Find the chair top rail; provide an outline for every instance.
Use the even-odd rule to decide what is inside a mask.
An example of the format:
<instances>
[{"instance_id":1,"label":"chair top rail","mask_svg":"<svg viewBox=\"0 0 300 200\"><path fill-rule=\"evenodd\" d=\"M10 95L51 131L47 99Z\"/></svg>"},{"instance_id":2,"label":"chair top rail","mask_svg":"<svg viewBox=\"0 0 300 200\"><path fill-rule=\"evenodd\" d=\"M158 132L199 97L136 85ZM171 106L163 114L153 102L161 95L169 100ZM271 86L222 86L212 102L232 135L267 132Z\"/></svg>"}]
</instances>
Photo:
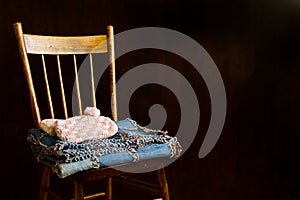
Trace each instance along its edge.
<instances>
[{"instance_id":1,"label":"chair top rail","mask_svg":"<svg viewBox=\"0 0 300 200\"><path fill-rule=\"evenodd\" d=\"M51 54L55 55L60 54L80 54L99 53L103 53L107 52L107 43L106 39L107 39L106 35L84 36L49 36L39 35L25 34L23 35L27 53L34 54Z\"/></svg>"}]
</instances>

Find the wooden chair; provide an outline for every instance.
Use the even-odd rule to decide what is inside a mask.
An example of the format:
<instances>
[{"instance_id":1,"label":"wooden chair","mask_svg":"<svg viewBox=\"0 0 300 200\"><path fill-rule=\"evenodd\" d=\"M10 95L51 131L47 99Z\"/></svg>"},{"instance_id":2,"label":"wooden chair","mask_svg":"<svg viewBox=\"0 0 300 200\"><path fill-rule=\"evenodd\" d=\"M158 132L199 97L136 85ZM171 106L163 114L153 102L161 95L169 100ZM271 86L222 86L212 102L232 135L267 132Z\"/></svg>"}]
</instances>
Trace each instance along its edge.
<instances>
[{"instance_id":1,"label":"wooden chair","mask_svg":"<svg viewBox=\"0 0 300 200\"><path fill-rule=\"evenodd\" d=\"M46 111L50 113L50 118L55 118L54 112L56 111L55 106L52 102L52 96L61 96L62 105L58 110L63 110L64 117L68 119L68 109L65 92L66 88L63 82L60 56L69 55L73 57L73 71L79 104L79 109L81 114L79 83L77 69L77 54L85 55L91 58L93 54L100 53L106 53L110 61L110 86L111 112L113 121L117 121L117 108L115 78L114 37L112 25L107 27L107 34L102 35L84 36L46 36L30 34L24 34L21 23L19 22L13 24L24 74L28 88L31 107L35 127L38 127L42 117L41 111ZM73 199L78 200L98 198L104 196L106 200L112 200L112 180L117 180L128 185L136 186L140 188L148 190L154 193L157 197L165 200L169 200L169 195L167 182L164 169L162 168L157 168L157 184L152 184L138 180L134 180L124 176L125 172L112 167L102 167L104 168L93 169L82 171L65 178L72 182L74 187L74 195ZM39 195L39 200L46 200L49 196L53 199L62 199L51 187L50 177L57 176L45 165L43 170ZM51 82L48 73L54 70L53 65L47 65L45 57L50 55L54 57L57 63L55 65L57 72L59 81L55 84L60 86L60 95L55 94L51 96ZM84 184L103 178L105 185L105 191L94 194L86 194L84 191ZM42 74L36 74L44 80L45 89L41 89L41 83L34 84L33 73L33 65L37 62L31 62L29 56L40 56L39 61ZM46 93L48 106L39 107L38 96L36 92L38 90ZM137 162L124 165L133 165L136 169L148 167L151 163L158 164L155 162ZM92 90L93 102L93 106L96 106L96 97L94 89ZM93 68L91 63L91 83L94 88ZM46 65L49 70L47 74ZM59 181L65 181L64 179Z\"/></svg>"}]
</instances>

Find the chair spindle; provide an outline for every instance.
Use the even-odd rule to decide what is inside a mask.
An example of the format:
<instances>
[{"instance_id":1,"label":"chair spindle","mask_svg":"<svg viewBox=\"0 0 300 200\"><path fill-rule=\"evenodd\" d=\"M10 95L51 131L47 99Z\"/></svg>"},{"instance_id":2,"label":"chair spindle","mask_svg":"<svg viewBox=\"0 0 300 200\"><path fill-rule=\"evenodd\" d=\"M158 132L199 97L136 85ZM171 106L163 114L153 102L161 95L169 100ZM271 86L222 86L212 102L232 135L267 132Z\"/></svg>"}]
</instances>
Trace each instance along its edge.
<instances>
[{"instance_id":1,"label":"chair spindle","mask_svg":"<svg viewBox=\"0 0 300 200\"><path fill-rule=\"evenodd\" d=\"M62 98L62 102L64 111L64 114L65 118L68 118L68 115L66 103L65 95L63 83L61 70L60 59L59 55L57 55L57 63L59 76L60 86L61 94Z\"/></svg>"},{"instance_id":2,"label":"chair spindle","mask_svg":"<svg viewBox=\"0 0 300 200\"><path fill-rule=\"evenodd\" d=\"M94 82L94 78L93 65L92 54L89 54L90 64L90 73L91 79L92 95L92 103L95 108L96 106L96 100L95 91Z\"/></svg>"},{"instance_id":3,"label":"chair spindle","mask_svg":"<svg viewBox=\"0 0 300 200\"><path fill-rule=\"evenodd\" d=\"M50 111L51 118L54 119L54 113L52 101L50 90L50 87L49 86L47 73L45 60L44 55L45 54L41 54L42 62L43 66L43 70L44 78L46 85L47 94L48 106L50 107L48 107Z\"/></svg>"},{"instance_id":4,"label":"chair spindle","mask_svg":"<svg viewBox=\"0 0 300 200\"><path fill-rule=\"evenodd\" d=\"M82 110L81 99L80 92L79 83L78 76L77 67L76 56L75 54L73 55L74 63L75 79L75 85L77 94L78 106L79 111L79 115L82 115Z\"/></svg>"}]
</instances>

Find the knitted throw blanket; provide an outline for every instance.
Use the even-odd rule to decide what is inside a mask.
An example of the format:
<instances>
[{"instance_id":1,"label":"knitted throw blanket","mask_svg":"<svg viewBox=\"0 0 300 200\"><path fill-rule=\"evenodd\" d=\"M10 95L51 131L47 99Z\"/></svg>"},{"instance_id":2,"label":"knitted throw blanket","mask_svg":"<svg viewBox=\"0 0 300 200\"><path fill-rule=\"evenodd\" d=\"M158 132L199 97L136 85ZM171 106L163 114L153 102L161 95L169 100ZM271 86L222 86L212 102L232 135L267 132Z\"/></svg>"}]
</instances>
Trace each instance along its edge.
<instances>
[{"instance_id":1,"label":"knitted throw blanket","mask_svg":"<svg viewBox=\"0 0 300 200\"><path fill-rule=\"evenodd\" d=\"M75 143L63 140L56 140L54 144L49 146L45 145L41 142L44 137L50 137L44 133L39 137L37 138L30 134L27 139L32 145L38 146L41 150L40 154L44 157L54 157L61 163L68 163L80 161L89 158L93 160L97 160L97 157L108 154L115 153L124 152L128 152L134 156L137 148L143 147L156 144L168 144L171 150L171 154L170 157L179 156L181 151L181 147L176 137L172 137L162 133L148 135L144 134L130 134L122 132L118 132L110 138L106 138L100 139L90 140L79 143Z\"/></svg>"},{"instance_id":2,"label":"knitted throw blanket","mask_svg":"<svg viewBox=\"0 0 300 200\"><path fill-rule=\"evenodd\" d=\"M155 144L170 144L172 151L171 157L175 156L180 152L180 148L177 138L164 135L146 135L130 134L118 132L114 137L107 139L101 139L91 140L80 143L72 143L65 141L61 141L55 144L53 149L59 157L64 157L64 162L73 162L85 159L87 158L98 157L106 154L122 152L128 151L134 153L137 148Z\"/></svg>"}]
</instances>

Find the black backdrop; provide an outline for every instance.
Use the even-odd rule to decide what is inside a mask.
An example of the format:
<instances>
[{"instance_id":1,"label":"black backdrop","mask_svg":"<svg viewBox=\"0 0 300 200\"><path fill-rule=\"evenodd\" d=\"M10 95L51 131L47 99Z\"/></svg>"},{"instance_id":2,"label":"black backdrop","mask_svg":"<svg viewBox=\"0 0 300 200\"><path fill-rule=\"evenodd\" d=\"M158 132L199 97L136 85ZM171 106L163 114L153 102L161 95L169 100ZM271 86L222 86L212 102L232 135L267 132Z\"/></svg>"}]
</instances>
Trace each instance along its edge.
<instances>
[{"instance_id":1,"label":"black backdrop","mask_svg":"<svg viewBox=\"0 0 300 200\"><path fill-rule=\"evenodd\" d=\"M1 51L0 56L1 94L1 170L2 194L8 199L36 199L38 181L37 176L39 170L26 142L26 131L33 126L26 90L12 28L14 22L21 21L26 32L69 35L97 33L108 24L115 25L115 34L128 29L146 26L157 26L177 30L191 37L200 43L211 56L218 67L223 78L227 93L228 109L225 126L219 141L211 153L203 159L199 159L197 155L206 130L209 119L209 103L207 92L201 95L204 99L201 104L205 113L202 117L202 126L193 144L179 160L167 167L167 171L172 199L177 200L187 199L194 200L231 199L289 199L300 189L299 156L300 150L299 146L300 140L299 126L300 116L299 102L300 94L299 84L300 58L298 47L300 43L300 3L296 0L283 0L273 1L269 0L251 1L230 0L190 1L177 0L169 1L133 1L67 0L63 1L29 0L17 1L0 1L0 37ZM147 54L140 53L136 57L131 55L118 61L118 64L131 67L135 59L142 63L150 60ZM132 190L118 188L117 195L124 199L142 199L147 197ZM173 59L168 59L170 55L155 51L152 58L167 64L177 66L184 61ZM206 87L203 81L195 91L199 92ZM141 94L135 98L144 98ZM170 123L167 128L173 127Z\"/></svg>"}]
</instances>

